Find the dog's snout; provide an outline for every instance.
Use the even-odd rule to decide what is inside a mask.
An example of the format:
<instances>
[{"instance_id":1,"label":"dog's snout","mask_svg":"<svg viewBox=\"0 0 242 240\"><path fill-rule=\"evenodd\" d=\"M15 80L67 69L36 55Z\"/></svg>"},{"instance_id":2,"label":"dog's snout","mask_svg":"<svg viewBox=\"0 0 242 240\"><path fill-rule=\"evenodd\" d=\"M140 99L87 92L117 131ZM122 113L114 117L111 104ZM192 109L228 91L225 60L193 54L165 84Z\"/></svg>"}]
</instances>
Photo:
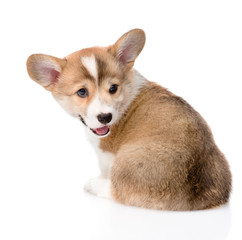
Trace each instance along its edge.
<instances>
[{"instance_id":1,"label":"dog's snout","mask_svg":"<svg viewBox=\"0 0 242 240\"><path fill-rule=\"evenodd\" d=\"M112 119L112 114L110 113L102 113L98 115L97 118L100 123L104 124L108 124Z\"/></svg>"}]
</instances>

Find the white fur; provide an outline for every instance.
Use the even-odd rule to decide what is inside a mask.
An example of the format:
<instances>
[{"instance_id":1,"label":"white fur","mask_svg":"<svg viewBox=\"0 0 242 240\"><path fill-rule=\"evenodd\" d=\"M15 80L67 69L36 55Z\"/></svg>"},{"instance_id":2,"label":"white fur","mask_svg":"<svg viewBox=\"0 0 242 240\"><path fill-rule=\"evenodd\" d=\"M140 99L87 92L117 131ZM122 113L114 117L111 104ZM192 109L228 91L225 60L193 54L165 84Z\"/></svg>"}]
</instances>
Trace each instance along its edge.
<instances>
[{"instance_id":1,"label":"white fur","mask_svg":"<svg viewBox=\"0 0 242 240\"><path fill-rule=\"evenodd\" d=\"M100 142L100 139L95 135L89 129L85 127L86 134L88 139L92 145L93 146L98 158L99 162L99 167L101 172L100 177L94 178L89 180L85 186L84 189L87 191L100 197L109 198L111 198L110 190L111 184L110 178L112 165L113 163L114 158L114 154L108 152L104 152L99 146Z\"/></svg>"},{"instance_id":2,"label":"white fur","mask_svg":"<svg viewBox=\"0 0 242 240\"><path fill-rule=\"evenodd\" d=\"M110 178L111 176L111 170L114 159L114 154L107 152L102 151L99 147L97 150L96 148L96 152L98 156L99 162L99 167L101 171L101 176L105 177L106 178Z\"/></svg>"},{"instance_id":3,"label":"white fur","mask_svg":"<svg viewBox=\"0 0 242 240\"><path fill-rule=\"evenodd\" d=\"M147 80L138 72L139 71L133 70L134 74L134 81L132 87L131 86L132 92L129 100L129 104L127 105L130 105L139 93L141 88L145 86L147 84Z\"/></svg>"},{"instance_id":4,"label":"white fur","mask_svg":"<svg viewBox=\"0 0 242 240\"><path fill-rule=\"evenodd\" d=\"M93 194L99 197L107 198L111 198L111 190L110 192L111 183L110 179L100 178L93 178L92 180L91 178L85 186L84 189L88 192Z\"/></svg>"},{"instance_id":5,"label":"white fur","mask_svg":"<svg viewBox=\"0 0 242 240\"><path fill-rule=\"evenodd\" d=\"M82 57L81 59L82 63L89 72L95 79L97 82L98 76L96 61L95 57L96 56L92 55L89 57Z\"/></svg>"},{"instance_id":6,"label":"white fur","mask_svg":"<svg viewBox=\"0 0 242 240\"><path fill-rule=\"evenodd\" d=\"M98 121L97 116L102 113L111 113L112 115L112 121L108 124L110 125L114 122L117 114L116 110L104 103L100 101L100 99L98 93L96 95L90 104L87 109L87 112L85 120L89 128L99 128L103 126L103 124L102 124Z\"/></svg>"},{"instance_id":7,"label":"white fur","mask_svg":"<svg viewBox=\"0 0 242 240\"><path fill-rule=\"evenodd\" d=\"M85 127L86 135L89 141L92 145L94 148L94 149L99 161L99 167L101 171L101 177L108 178L110 178L111 170L114 158L114 154L113 154L109 152L104 152L99 146L100 142L100 138L93 134L91 130Z\"/></svg>"}]
</instances>

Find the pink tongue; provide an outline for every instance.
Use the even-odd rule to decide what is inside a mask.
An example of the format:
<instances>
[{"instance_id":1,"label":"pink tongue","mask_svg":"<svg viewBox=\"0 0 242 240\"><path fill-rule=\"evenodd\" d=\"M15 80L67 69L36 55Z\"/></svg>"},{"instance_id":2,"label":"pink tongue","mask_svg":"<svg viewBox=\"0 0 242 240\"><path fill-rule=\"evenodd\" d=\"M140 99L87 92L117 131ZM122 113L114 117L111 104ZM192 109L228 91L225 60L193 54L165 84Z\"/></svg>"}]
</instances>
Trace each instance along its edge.
<instances>
[{"instance_id":1,"label":"pink tongue","mask_svg":"<svg viewBox=\"0 0 242 240\"><path fill-rule=\"evenodd\" d=\"M104 135L108 132L109 128L110 127L106 126L104 127L95 129L95 132L99 135Z\"/></svg>"}]
</instances>

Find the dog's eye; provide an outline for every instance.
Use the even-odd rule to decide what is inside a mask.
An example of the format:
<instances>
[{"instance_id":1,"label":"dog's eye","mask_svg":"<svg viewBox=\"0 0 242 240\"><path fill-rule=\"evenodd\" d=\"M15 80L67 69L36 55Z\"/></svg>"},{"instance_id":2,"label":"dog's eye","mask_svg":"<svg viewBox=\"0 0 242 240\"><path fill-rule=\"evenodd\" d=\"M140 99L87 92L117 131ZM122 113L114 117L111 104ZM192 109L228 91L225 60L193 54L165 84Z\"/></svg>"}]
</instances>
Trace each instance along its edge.
<instances>
[{"instance_id":1,"label":"dog's eye","mask_svg":"<svg viewBox=\"0 0 242 240\"><path fill-rule=\"evenodd\" d=\"M80 91L79 89L77 93L79 97L84 98L88 96L88 90L85 88L81 88Z\"/></svg>"},{"instance_id":2,"label":"dog's eye","mask_svg":"<svg viewBox=\"0 0 242 240\"><path fill-rule=\"evenodd\" d=\"M117 93L116 92L118 88L118 85L114 84L110 87L109 92L111 94Z\"/></svg>"}]
</instances>

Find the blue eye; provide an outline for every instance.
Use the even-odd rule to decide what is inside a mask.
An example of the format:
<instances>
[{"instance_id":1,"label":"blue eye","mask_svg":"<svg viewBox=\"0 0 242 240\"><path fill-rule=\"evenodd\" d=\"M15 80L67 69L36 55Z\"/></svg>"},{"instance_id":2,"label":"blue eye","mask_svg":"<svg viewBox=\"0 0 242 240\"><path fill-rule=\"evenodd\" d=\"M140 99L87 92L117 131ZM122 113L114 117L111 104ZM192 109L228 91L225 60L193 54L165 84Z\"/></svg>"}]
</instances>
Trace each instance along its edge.
<instances>
[{"instance_id":1,"label":"blue eye","mask_svg":"<svg viewBox=\"0 0 242 240\"><path fill-rule=\"evenodd\" d=\"M85 88L83 88L79 90L78 91L77 93L79 97L84 98L88 96L88 90Z\"/></svg>"},{"instance_id":2,"label":"blue eye","mask_svg":"<svg viewBox=\"0 0 242 240\"><path fill-rule=\"evenodd\" d=\"M116 92L118 88L118 85L114 84L110 87L109 92L111 94L117 93Z\"/></svg>"}]
</instances>

